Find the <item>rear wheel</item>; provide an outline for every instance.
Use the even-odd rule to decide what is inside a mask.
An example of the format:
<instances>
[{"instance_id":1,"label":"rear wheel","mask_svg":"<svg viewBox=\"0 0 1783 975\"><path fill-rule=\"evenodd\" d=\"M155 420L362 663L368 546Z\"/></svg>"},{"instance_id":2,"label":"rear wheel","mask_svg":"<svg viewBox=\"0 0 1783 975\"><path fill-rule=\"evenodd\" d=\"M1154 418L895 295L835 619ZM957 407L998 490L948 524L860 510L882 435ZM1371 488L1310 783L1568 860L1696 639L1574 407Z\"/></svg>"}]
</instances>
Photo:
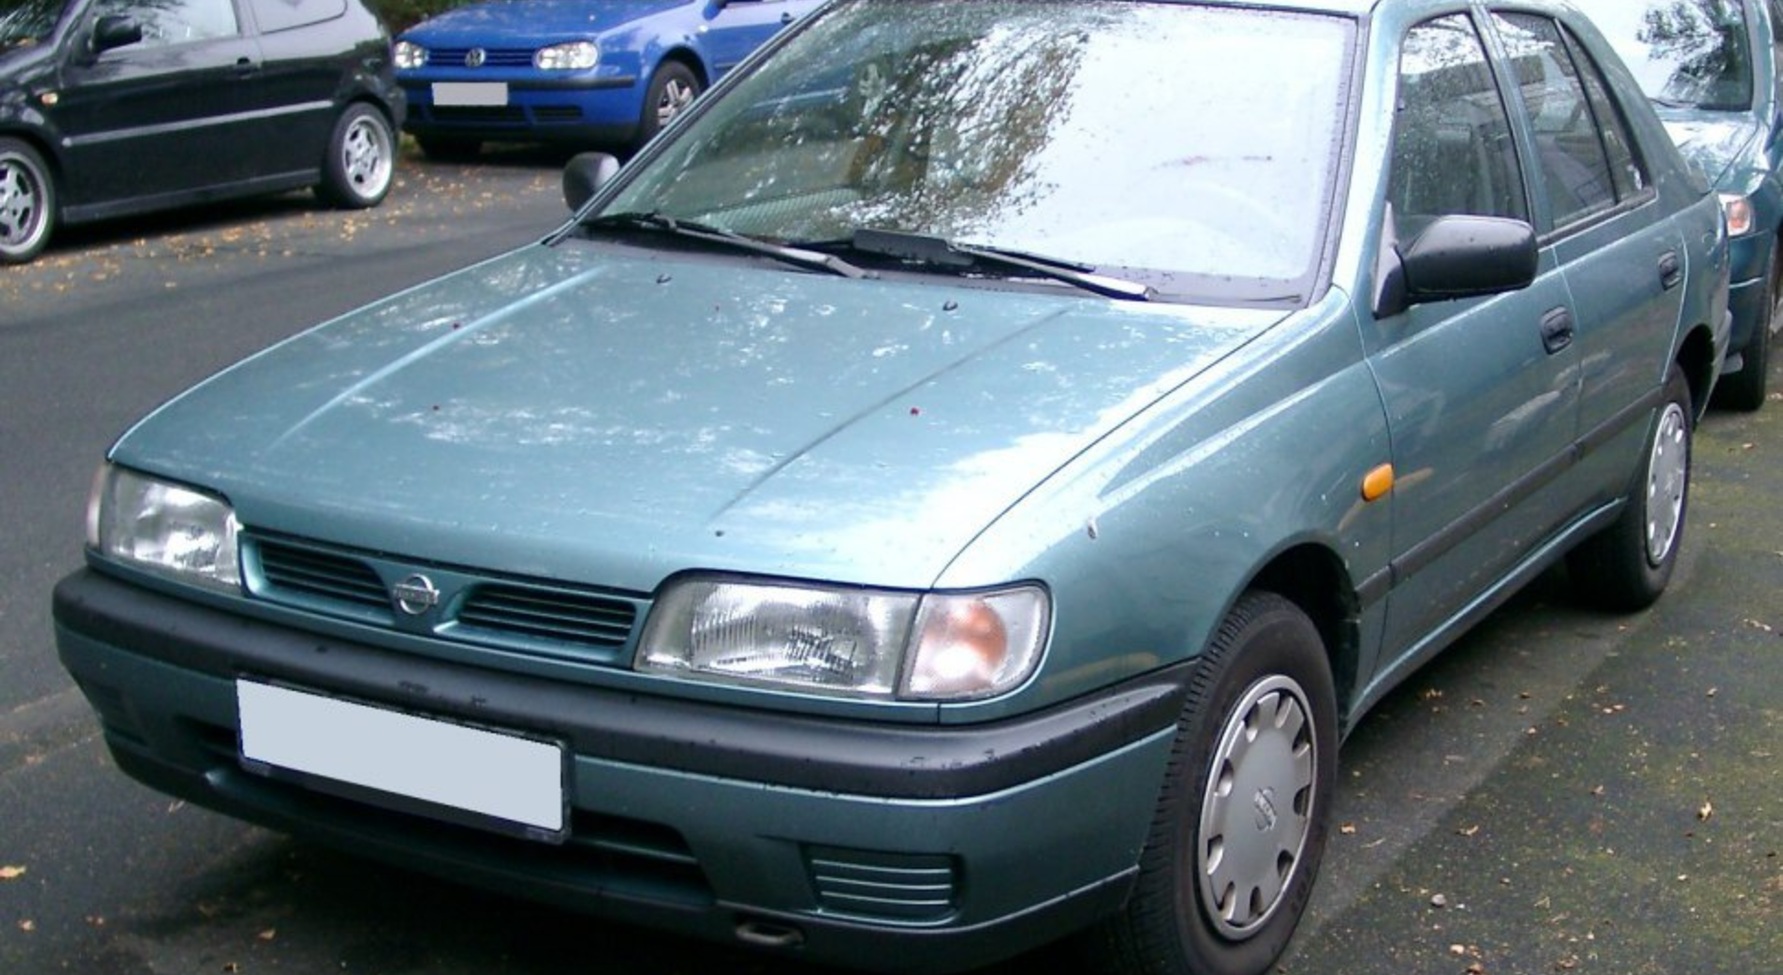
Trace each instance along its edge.
<instances>
[{"instance_id":1,"label":"rear wheel","mask_svg":"<svg viewBox=\"0 0 1783 975\"><path fill-rule=\"evenodd\" d=\"M42 157L29 145L18 139L0 138L0 263L25 263L36 257L45 247L55 224L56 214L55 186Z\"/></svg>"},{"instance_id":2,"label":"rear wheel","mask_svg":"<svg viewBox=\"0 0 1783 975\"><path fill-rule=\"evenodd\" d=\"M1090 933L1091 948L1123 975L1260 975L1270 970L1288 943L1308 903L1326 840L1335 776L1337 740L1335 694L1326 650L1312 621L1294 604L1273 593L1251 592L1239 601L1198 663L1179 723L1172 756L1133 894L1124 910Z\"/></svg>"},{"instance_id":3,"label":"rear wheel","mask_svg":"<svg viewBox=\"0 0 1783 975\"><path fill-rule=\"evenodd\" d=\"M1664 397L1650 431L1642 465L1633 479L1618 520L1570 553L1567 564L1575 588L1590 604L1617 611L1635 611L1653 604L1663 592L1674 569L1682 539L1687 506L1693 430L1693 414L1690 390L1681 370L1674 364L1668 377Z\"/></svg>"},{"instance_id":4,"label":"rear wheel","mask_svg":"<svg viewBox=\"0 0 1783 975\"><path fill-rule=\"evenodd\" d=\"M395 136L389 121L374 107L361 103L348 106L337 121L331 137L324 165L323 181L318 188L319 194L330 203L345 208L366 208L378 205L387 194L392 182L395 168Z\"/></svg>"},{"instance_id":5,"label":"rear wheel","mask_svg":"<svg viewBox=\"0 0 1783 975\"><path fill-rule=\"evenodd\" d=\"M1767 396L1768 355L1772 339L1771 332L1783 310L1783 260L1775 251L1774 246L1762 304L1765 313L1754 325L1753 332L1741 354L1742 366L1739 372L1721 378L1712 395L1713 405L1740 411L1754 411L1763 406Z\"/></svg>"},{"instance_id":6,"label":"rear wheel","mask_svg":"<svg viewBox=\"0 0 1783 975\"><path fill-rule=\"evenodd\" d=\"M692 103L703 88L698 78L690 68L679 61L664 61L654 73L648 87L640 124L638 142L640 146L651 139Z\"/></svg>"}]
</instances>

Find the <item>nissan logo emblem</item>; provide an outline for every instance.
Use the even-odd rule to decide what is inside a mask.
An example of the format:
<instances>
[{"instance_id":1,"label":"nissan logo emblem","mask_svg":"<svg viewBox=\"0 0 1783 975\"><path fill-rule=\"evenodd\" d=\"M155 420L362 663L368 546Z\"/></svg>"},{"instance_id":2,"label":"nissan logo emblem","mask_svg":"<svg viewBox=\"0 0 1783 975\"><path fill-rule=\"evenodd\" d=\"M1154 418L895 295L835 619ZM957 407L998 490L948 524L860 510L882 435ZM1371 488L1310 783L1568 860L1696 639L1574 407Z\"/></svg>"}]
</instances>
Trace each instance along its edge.
<instances>
[{"instance_id":1,"label":"nissan logo emblem","mask_svg":"<svg viewBox=\"0 0 1783 975\"><path fill-rule=\"evenodd\" d=\"M470 49L465 56L464 62L467 67L474 68L482 66L486 59L486 51L480 47Z\"/></svg>"},{"instance_id":2,"label":"nissan logo emblem","mask_svg":"<svg viewBox=\"0 0 1783 975\"><path fill-rule=\"evenodd\" d=\"M399 610L408 616L421 616L439 604L440 592L431 580L424 575L414 574L393 585L390 590L393 601Z\"/></svg>"}]
</instances>

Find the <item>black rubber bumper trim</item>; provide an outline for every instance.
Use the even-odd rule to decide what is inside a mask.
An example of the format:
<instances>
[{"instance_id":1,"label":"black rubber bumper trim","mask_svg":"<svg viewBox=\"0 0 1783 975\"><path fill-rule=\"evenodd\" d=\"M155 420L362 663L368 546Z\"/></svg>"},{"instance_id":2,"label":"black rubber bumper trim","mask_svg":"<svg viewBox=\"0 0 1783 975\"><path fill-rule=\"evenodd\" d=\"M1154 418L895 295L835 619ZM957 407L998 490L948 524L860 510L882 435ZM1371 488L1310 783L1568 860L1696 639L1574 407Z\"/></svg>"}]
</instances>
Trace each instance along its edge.
<instances>
[{"instance_id":1,"label":"black rubber bumper trim","mask_svg":"<svg viewBox=\"0 0 1783 975\"><path fill-rule=\"evenodd\" d=\"M443 662L324 636L211 608L118 580L87 568L63 578L54 589L53 614L58 627L108 648L223 680L248 675L352 697L397 709L563 738L581 756L792 787L903 799L935 799L986 794L1027 783L1097 758L1172 727L1180 712L1187 664L1166 668L1107 691L1022 718L968 726L924 725L817 717L666 698Z\"/></svg>"}]
</instances>

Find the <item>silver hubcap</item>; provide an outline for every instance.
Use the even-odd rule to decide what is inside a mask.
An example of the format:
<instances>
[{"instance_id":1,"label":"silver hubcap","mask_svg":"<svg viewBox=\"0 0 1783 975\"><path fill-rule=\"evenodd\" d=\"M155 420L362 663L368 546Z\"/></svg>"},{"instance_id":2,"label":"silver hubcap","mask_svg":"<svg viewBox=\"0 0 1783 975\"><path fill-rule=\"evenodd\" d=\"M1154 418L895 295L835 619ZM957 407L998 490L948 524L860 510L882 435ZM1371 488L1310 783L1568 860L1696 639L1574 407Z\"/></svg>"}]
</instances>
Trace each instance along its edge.
<instances>
[{"instance_id":1,"label":"silver hubcap","mask_svg":"<svg viewBox=\"0 0 1783 975\"><path fill-rule=\"evenodd\" d=\"M679 79L670 79L666 84L657 107L657 120L659 127L665 125L686 108L696 94L691 85Z\"/></svg>"},{"instance_id":2,"label":"silver hubcap","mask_svg":"<svg viewBox=\"0 0 1783 975\"><path fill-rule=\"evenodd\" d=\"M393 172L393 161L390 143L381 127L370 119L360 118L353 123L346 134L342 150L343 169L350 183L359 195L370 198L383 191Z\"/></svg>"},{"instance_id":3,"label":"silver hubcap","mask_svg":"<svg viewBox=\"0 0 1783 975\"><path fill-rule=\"evenodd\" d=\"M1247 688L1228 718L1212 760L1212 767L1201 810L1196 865L1208 919L1221 934L1235 940L1250 937L1275 912L1298 867L1310 826L1314 803L1316 748L1305 692L1293 679L1275 674Z\"/></svg>"},{"instance_id":4,"label":"silver hubcap","mask_svg":"<svg viewBox=\"0 0 1783 975\"><path fill-rule=\"evenodd\" d=\"M11 158L0 158L0 242L10 245L21 245L29 243L41 224L41 189L24 165Z\"/></svg>"},{"instance_id":5,"label":"silver hubcap","mask_svg":"<svg viewBox=\"0 0 1783 975\"><path fill-rule=\"evenodd\" d=\"M1688 421L1681 406L1675 402L1667 404L1660 418L1649 461L1646 498L1646 543L1649 564L1660 565L1670 553L1676 541L1682 518L1688 478Z\"/></svg>"}]
</instances>

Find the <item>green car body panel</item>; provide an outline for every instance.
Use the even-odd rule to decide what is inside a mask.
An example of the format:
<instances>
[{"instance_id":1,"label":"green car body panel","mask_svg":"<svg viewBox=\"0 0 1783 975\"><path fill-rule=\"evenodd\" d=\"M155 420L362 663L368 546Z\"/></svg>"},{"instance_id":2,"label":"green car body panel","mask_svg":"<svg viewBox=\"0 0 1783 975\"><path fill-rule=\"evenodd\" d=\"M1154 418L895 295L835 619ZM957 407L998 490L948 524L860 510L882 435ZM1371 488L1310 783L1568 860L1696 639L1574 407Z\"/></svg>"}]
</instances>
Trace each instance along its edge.
<instances>
[{"instance_id":1,"label":"green car body panel","mask_svg":"<svg viewBox=\"0 0 1783 975\"><path fill-rule=\"evenodd\" d=\"M234 814L382 857L615 918L865 968L939 972L985 964L1118 913L1133 894L1197 666L1248 592L1282 593L1312 621L1330 659L1340 735L1397 683L1535 576L1621 517L1675 370L1705 399L1727 346L1727 247L1717 203L1646 109L1626 113L1653 182L1590 225L1559 227L1542 198L1533 203L1534 273L1514 290L1392 308L1397 242L1387 198L1402 38L1434 17L1488 14L1485 3L1313 3L1348 42L1327 212L1304 294L1125 302L1039 280L920 275L896 266L860 279L797 267L755 254L575 228L382 300L250 357L163 405L117 440L109 464L224 499L240 527L241 587L203 587L96 552L56 592L58 651L97 709L121 768L149 784ZM996 693L952 699L856 694L667 674L635 666L644 627L663 592L691 574L907 593L973 593L1028 583L1047 596L1045 648L1033 672ZM243 677L565 744L568 831L543 844L420 816L399 801L254 767L239 754L237 680ZM481 592L519 589L618 618L611 640L575 643L449 616ZM596 197L596 211L749 85L843 2L803 19L704 98ZM395 608L416 575L443 601L418 614ZM1548 306L1572 309L1549 351L1536 335ZM313 571L360 588L291 587L282 573ZM1625 97L1634 82L1610 60L1599 67ZM1251 10L1237 3L1155 8Z\"/></svg>"}]
</instances>

